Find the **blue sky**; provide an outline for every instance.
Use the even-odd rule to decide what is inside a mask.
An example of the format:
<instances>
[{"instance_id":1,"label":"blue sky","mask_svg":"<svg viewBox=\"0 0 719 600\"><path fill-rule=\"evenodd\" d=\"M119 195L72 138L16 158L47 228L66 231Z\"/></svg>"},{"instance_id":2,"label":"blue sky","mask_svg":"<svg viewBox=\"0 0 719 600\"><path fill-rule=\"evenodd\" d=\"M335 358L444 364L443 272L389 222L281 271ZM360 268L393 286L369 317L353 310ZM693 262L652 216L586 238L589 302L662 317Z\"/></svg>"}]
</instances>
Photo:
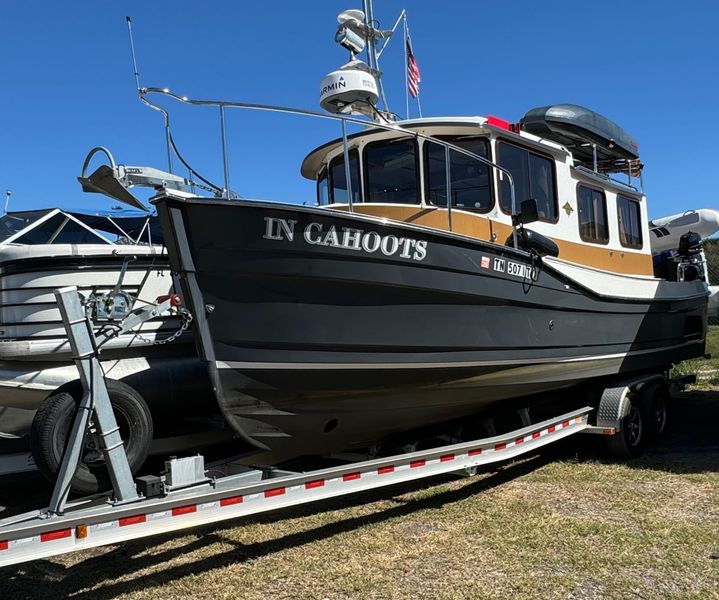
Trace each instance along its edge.
<instances>
[{"instance_id":1,"label":"blue sky","mask_svg":"<svg viewBox=\"0 0 719 600\"><path fill-rule=\"evenodd\" d=\"M86 153L95 145L107 145L120 163L166 166L161 117L136 100L124 16L132 16L142 85L165 87L190 97L230 99L317 109L321 77L345 62L348 54L333 42L337 12L362 5L359 1L270 2L166 1L141 2L1 0L3 90L0 99L0 191L13 190L12 210L52 205L106 208L113 203L99 196L82 194L76 180ZM531 107L567 102L588 106L620 124L636 138L645 167L645 186L652 218L692 208L719 206L719 194L712 184L719 162L717 113L719 50L715 29L719 19L719 2L586 2L486 1L418 2L375 0L375 16L389 29L402 8L407 8L414 49L422 74L421 100L424 116L493 114L516 122ZM315 146L339 134L336 124L234 111L229 116L231 186L245 196L293 202L313 201L314 187L299 176L300 159ZM175 137L185 155L197 170L214 180L222 182L217 111L180 106L164 100L172 109ZM399 34L381 58L390 108L404 116L404 58Z\"/></svg>"}]
</instances>

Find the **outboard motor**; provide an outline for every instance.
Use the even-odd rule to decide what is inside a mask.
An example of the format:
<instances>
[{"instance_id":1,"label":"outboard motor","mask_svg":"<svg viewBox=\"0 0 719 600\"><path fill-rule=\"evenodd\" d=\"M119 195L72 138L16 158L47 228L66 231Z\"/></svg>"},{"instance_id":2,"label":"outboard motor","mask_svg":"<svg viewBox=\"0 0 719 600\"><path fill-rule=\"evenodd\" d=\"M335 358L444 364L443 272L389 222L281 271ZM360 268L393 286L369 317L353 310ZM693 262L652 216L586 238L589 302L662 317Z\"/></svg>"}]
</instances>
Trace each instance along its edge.
<instances>
[{"instance_id":1,"label":"outboard motor","mask_svg":"<svg viewBox=\"0 0 719 600\"><path fill-rule=\"evenodd\" d=\"M701 241L701 236L697 233L689 231L681 236L677 256L675 259L677 262L677 281L685 281L706 280L706 260L703 251Z\"/></svg>"}]
</instances>

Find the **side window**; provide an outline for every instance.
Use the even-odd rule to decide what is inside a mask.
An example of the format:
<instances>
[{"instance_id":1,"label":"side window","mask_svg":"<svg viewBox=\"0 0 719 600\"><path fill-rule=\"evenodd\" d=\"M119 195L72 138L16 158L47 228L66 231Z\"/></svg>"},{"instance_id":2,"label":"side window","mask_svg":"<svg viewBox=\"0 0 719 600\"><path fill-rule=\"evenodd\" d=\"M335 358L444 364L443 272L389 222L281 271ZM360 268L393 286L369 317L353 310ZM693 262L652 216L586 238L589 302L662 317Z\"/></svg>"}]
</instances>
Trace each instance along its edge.
<instances>
[{"instance_id":1,"label":"side window","mask_svg":"<svg viewBox=\"0 0 719 600\"><path fill-rule=\"evenodd\" d=\"M327 171L323 170L320 174L318 179L317 186L317 201L320 206L330 204L329 193L329 184Z\"/></svg>"},{"instance_id":2,"label":"side window","mask_svg":"<svg viewBox=\"0 0 719 600\"><path fill-rule=\"evenodd\" d=\"M344 153L330 161L329 168L329 182L330 203L349 203L346 173L344 158ZM349 155L350 178L352 193L352 199L353 203L359 202L360 196L359 158L357 150L350 150Z\"/></svg>"},{"instance_id":3,"label":"side window","mask_svg":"<svg viewBox=\"0 0 719 600\"><path fill-rule=\"evenodd\" d=\"M604 192L583 185L579 185L577 189L578 209L579 231L581 239L586 242L607 244L609 240L609 236L606 203L606 198Z\"/></svg>"},{"instance_id":4,"label":"side window","mask_svg":"<svg viewBox=\"0 0 719 600\"><path fill-rule=\"evenodd\" d=\"M618 195L617 200L619 227L619 236L621 245L630 248L641 248L643 244L641 222L641 207L638 201Z\"/></svg>"},{"instance_id":5,"label":"side window","mask_svg":"<svg viewBox=\"0 0 719 600\"><path fill-rule=\"evenodd\" d=\"M558 214L553 160L500 140L498 144L499 161L500 165L510 171L515 185L515 201L517 210L522 201L532 198L536 200L540 220L554 222L558 219ZM500 191L500 205L503 211L511 213L511 192L508 178L503 176Z\"/></svg>"},{"instance_id":6,"label":"side window","mask_svg":"<svg viewBox=\"0 0 719 600\"><path fill-rule=\"evenodd\" d=\"M411 139L405 140L379 141L368 144L364 151L364 161L366 188L366 202L417 204L421 203L418 187L418 179L416 149L416 143Z\"/></svg>"},{"instance_id":7,"label":"side window","mask_svg":"<svg viewBox=\"0 0 719 600\"><path fill-rule=\"evenodd\" d=\"M488 212L493 205L490 180L490 167L473 158L450 149L450 177L452 200L452 206L465 210ZM446 189L446 158L445 147L438 143L424 142L425 160L426 197L428 202L437 206L447 206ZM446 137L442 136L438 138L444 140L484 158L488 157L488 141L482 137Z\"/></svg>"}]
</instances>

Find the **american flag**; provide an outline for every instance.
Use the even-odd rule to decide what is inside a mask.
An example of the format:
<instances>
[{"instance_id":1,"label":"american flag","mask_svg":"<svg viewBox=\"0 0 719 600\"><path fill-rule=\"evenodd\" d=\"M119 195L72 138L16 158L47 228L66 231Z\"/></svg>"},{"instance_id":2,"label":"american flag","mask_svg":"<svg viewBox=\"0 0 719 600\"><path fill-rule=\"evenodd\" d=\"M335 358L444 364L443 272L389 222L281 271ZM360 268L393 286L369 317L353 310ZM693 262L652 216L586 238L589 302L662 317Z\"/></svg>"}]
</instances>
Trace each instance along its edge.
<instances>
[{"instance_id":1,"label":"american flag","mask_svg":"<svg viewBox=\"0 0 719 600\"><path fill-rule=\"evenodd\" d=\"M409 93L414 99L419 95L419 84L421 81L421 74L416 60L413 54L410 41L408 38L406 43L407 57L407 82Z\"/></svg>"}]
</instances>

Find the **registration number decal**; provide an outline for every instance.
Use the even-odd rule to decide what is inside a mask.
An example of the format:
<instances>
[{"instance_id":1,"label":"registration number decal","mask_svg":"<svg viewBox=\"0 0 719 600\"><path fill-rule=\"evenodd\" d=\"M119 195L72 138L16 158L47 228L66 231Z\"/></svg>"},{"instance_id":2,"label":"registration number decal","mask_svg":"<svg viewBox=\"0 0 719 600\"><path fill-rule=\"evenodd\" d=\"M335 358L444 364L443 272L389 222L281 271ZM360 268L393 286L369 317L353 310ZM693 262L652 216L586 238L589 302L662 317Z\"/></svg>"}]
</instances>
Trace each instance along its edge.
<instances>
[{"instance_id":1,"label":"registration number decal","mask_svg":"<svg viewBox=\"0 0 719 600\"><path fill-rule=\"evenodd\" d=\"M528 265L521 263L516 263L508 260L507 265L506 273L513 276L520 277L526 279L534 279L534 268Z\"/></svg>"}]
</instances>

